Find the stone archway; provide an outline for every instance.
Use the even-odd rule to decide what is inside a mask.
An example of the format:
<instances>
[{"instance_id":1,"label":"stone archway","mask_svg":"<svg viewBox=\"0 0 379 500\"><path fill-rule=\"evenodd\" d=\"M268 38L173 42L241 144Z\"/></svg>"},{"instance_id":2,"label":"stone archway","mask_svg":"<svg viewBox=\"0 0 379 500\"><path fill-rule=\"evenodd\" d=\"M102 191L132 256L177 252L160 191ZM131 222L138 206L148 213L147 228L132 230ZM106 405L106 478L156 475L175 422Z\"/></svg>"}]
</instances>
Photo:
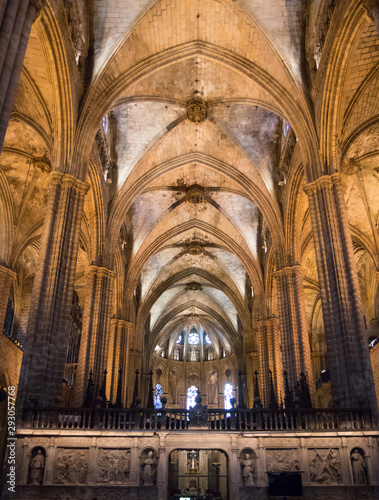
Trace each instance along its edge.
<instances>
[{"instance_id":1,"label":"stone archway","mask_svg":"<svg viewBox=\"0 0 379 500\"><path fill-rule=\"evenodd\" d=\"M171 451L169 458L169 473L168 496L169 500L177 500L187 498L193 498L205 500L228 500L228 461L226 453L220 450L178 449Z\"/></svg>"}]
</instances>

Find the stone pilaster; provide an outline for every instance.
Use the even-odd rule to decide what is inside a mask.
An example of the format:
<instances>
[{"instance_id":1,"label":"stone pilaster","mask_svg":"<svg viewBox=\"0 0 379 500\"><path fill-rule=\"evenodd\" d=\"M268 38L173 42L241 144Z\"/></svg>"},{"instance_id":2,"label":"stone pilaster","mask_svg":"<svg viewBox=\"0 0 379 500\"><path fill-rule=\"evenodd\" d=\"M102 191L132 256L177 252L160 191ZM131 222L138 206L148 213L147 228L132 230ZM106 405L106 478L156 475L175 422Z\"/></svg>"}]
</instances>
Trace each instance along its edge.
<instances>
[{"instance_id":1,"label":"stone pilaster","mask_svg":"<svg viewBox=\"0 0 379 500\"><path fill-rule=\"evenodd\" d=\"M272 374L275 392L279 404L283 396L283 371L280 347L279 334L279 320L274 317L263 320L259 320L259 339L260 355L259 362L260 366L259 371L260 386L262 390L261 396L264 402L264 406L268 406L270 399L270 385L269 370L271 370Z\"/></svg>"},{"instance_id":2,"label":"stone pilaster","mask_svg":"<svg viewBox=\"0 0 379 500\"><path fill-rule=\"evenodd\" d=\"M370 405L373 409L377 408L372 371L367 346L364 341L364 327L358 278L354 258L350 231L346 211L343 192L339 175L338 173L328 176L324 176L306 186L305 191L308 196L321 296L327 352L327 361L331 379L332 395L339 400L343 406Z\"/></svg>"},{"instance_id":3,"label":"stone pilaster","mask_svg":"<svg viewBox=\"0 0 379 500\"><path fill-rule=\"evenodd\" d=\"M275 272L277 283L278 305L280 324L283 369L287 372L290 386L294 387L296 383L300 378L300 372L306 373L312 400L314 397L314 386L307 321L305 309L303 282L303 274L300 266L293 266L284 268Z\"/></svg>"},{"instance_id":4,"label":"stone pilaster","mask_svg":"<svg viewBox=\"0 0 379 500\"><path fill-rule=\"evenodd\" d=\"M0 151L3 143L20 76L28 41L32 25L38 15L43 3L39 0L4 0L0 5L0 44L1 48L0 59Z\"/></svg>"},{"instance_id":5,"label":"stone pilaster","mask_svg":"<svg viewBox=\"0 0 379 500\"><path fill-rule=\"evenodd\" d=\"M239 490L241 483L240 465L239 461L238 456L239 449L237 445L237 441L235 436L232 436L231 458L230 469L231 473L230 475L231 479L231 483L230 487L231 491L231 497L235 500L239 500L240 497Z\"/></svg>"},{"instance_id":6,"label":"stone pilaster","mask_svg":"<svg viewBox=\"0 0 379 500\"><path fill-rule=\"evenodd\" d=\"M165 434L158 436L160 437L159 454L159 459L157 469L157 473L156 478L157 476L158 496L158 500L167 500L168 478L168 461L166 453L166 448L165 444L166 436Z\"/></svg>"},{"instance_id":7,"label":"stone pilaster","mask_svg":"<svg viewBox=\"0 0 379 500\"><path fill-rule=\"evenodd\" d=\"M87 382L91 369L93 373L94 388L100 387L102 383L103 371L107 368L107 364L109 344L109 327L111 311L113 285L115 277L115 272L102 267L90 266L87 273L87 289L84 307L83 328L82 332L75 395L76 404L80 406L83 402L87 386ZM111 395L107 394L108 399Z\"/></svg>"},{"instance_id":8,"label":"stone pilaster","mask_svg":"<svg viewBox=\"0 0 379 500\"><path fill-rule=\"evenodd\" d=\"M139 455L139 438L134 436L131 450L130 473L130 486L134 486L138 487L140 483L140 475L141 463Z\"/></svg>"},{"instance_id":9,"label":"stone pilaster","mask_svg":"<svg viewBox=\"0 0 379 500\"><path fill-rule=\"evenodd\" d=\"M20 377L18 408L32 404L40 406L50 406L57 402L62 390L62 383L68 338L68 324L70 316L79 242L79 236L85 195L88 190L89 185L73 176L54 171L50 176L50 188L42 234L36 274L34 282L23 360Z\"/></svg>"},{"instance_id":10,"label":"stone pilaster","mask_svg":"<svg viewBox=\"0 0 379 500\"><path fill-rule=\"evenodd\" d=\"M7 307L11 286L16 276L15 272L8 268L0 265L0 325L1 329L3 328Z\"/></svg>"}]
</instances>

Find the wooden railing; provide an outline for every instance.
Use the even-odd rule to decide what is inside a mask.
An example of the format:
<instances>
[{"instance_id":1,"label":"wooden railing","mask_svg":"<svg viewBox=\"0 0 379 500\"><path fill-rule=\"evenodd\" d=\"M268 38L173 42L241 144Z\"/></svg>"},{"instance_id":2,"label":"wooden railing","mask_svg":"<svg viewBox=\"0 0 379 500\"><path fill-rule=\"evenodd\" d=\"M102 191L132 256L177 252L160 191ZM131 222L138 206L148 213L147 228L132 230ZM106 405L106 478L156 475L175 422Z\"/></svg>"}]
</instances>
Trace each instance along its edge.
<instances>
[{"instance_id":1,"label":"wooden railing","mask_svg":"<svg viewBox=\"0 0 379 500\"><path fill-rule=\"evenodd\" d=\"M93 408L87 409L79 408L60 409L34 408L25 410L24 419L24 427L34 429L76 429L80 430L89 429L112 430L179 430L196 429L241 431L314 431L337 430L358 430L373 429L373 424L370 410L362 409L327 409L287 410L283 409L273 410L260 409L242 410L226 410L214 409L204 410L201 421L194 420L187 409L162 409L158 410L138 409L101 409Z\"/></svg>"}]
</instances>

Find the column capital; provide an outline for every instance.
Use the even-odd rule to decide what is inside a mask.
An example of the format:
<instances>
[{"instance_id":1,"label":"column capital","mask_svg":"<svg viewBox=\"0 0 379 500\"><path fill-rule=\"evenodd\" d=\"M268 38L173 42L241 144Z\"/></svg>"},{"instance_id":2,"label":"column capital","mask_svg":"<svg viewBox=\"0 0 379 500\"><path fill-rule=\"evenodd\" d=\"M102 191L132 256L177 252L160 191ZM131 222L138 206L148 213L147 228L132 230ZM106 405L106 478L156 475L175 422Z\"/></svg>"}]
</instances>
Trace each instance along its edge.
<instances>
[{"instance_id":1,"label":"column capital","mask_svg":"<svg viewBox=\"0 0 379 500\"><path fill-rule=\"evenodd\" d=\"M6 278L11 280L12 281L16 278L17 274L16 272L4 266L0 265L0 280Z\"/></svg>"},{"instance_id":2,"label":"column capital","mask_svg":"<svg viewBox=\"0 0 379 500\"><path fill-rule=\"evenodd\" d=\"M99 277L104 277L115 278L116 276L116 272L112 270L102 267L91 265L87 270L87 276L90 277L94 275L101 276Z\"/></svg>"},{"instance_id":3,"label":"column capital","mask_svg":"<svg viewBox=\"0 0 379 500\"><path fill-rule=\"evenodd\" d=\"M131 326L134 326L134 324L123 319L117 318L112 318L111 321L112 326L122 327L127 328Z\"/></svg>"},{"instance_id":4,"label":"column capital","mask_svg":"<svg viewBox=\"0 0 379 500\"><path fill-rule=\"evenodd\" d=\"M287 276L291 276L298 275L302 277L304 276L304 272L301 266L299 265L293 265L295 266L290 266L274 271L273 275L276 279L284 275Z\"/></svg>"},{"instance_id":5,"label":"column capital","mask_svg":"<svg viewBox=\"0 0 379 500\"><path fill-rule=\"evenodd\" d=\"M279 319L276 317L272 317L268 318L262 319L258 321L258 324L264 326L270 326L279 325Z\"/></svg>"},{"instance_id":6,"label":"column capital","mask_svg":"<svg viewBox=\"0 0 379 500\"><path fill-rule=\"evenodd\" d=\"M46 4L45 0L29 0L29 5L33 7L35 10L35 19L37 19L42 9Z\"/></svg>"},{"instance_id":7,"label":"column capital","mask_svg":"<svg viewBox=\"0 0 379 500\"><path fill-rule=\"evenodd\" d=\"M304 192L309 196L309 195L318 191L322 189L328 188L332 188L336 184L340 184L341 182L340 174L337 172L329 175L325 175L320 177L314 181L307 184L304 188Z\"/></svg>"},{"instance_id":8,"label":"column capital","mask_svg":"<svg viewBox=\"0 0 379 500\"><path fill-rule=\"evenodd\" d=\"M84 195L88 192L90 186L88 182L83 181L71 174L64 173L59 171L53 171L50 175L49 182L49 186L57 184L58 185L62 185L66 187L71 187L75 189Z\"/></svg>"}]
</instances>

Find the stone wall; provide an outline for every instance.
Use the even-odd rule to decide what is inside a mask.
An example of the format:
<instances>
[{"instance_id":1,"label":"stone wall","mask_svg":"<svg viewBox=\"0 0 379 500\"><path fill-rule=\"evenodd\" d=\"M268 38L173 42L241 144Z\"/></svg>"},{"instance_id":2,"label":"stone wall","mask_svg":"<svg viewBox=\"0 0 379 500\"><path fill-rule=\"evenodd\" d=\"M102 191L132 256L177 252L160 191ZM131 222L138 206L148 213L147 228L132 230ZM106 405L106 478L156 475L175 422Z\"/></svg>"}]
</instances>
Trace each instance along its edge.
<instances>
[{"instance_id":1,"label":"stone wall","mask_svg":"<svg viewBox=\"0 0 379 500\"><path fill-rule=\"evenodd\" d=\"M373 500L378 498L379 493L378 448L378 431L314 432L287 433L283 432L252 433L194 432L146 432L108 431L106 436L101 431L33 430L19 429L17 444L17 484L14 499L37 497L41 500L56 498L109 498L168 499L170 494L167 490L170 452L179 449L217 449L225 452L228 460L229 497L235 500L249 498L268 499L268 473L301 473L304 498L352 499L364 493L364 498ZM43 466L41 474L30 466L42 460ZM34 458L42 454L44 459Z\"/></svg>"}]
</instances>

